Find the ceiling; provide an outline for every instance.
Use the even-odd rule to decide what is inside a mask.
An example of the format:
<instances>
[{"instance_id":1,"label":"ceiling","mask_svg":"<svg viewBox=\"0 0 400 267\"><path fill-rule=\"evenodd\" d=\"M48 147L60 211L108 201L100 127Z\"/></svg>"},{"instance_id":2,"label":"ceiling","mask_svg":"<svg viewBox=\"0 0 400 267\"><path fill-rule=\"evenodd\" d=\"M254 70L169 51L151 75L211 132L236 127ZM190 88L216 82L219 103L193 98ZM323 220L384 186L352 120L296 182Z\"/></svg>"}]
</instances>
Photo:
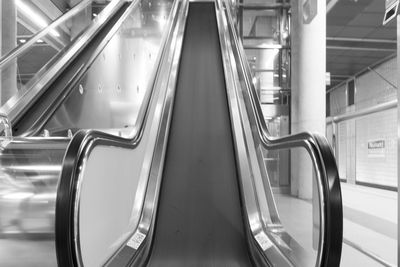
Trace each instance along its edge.
<instances>
[{"instance_id":1,"label":"ceiling","mask_svg":"<svg viewBox=\"0 0 400 267\"><path fill-rule=\"evenodd\" d=\"M385 8L383 0L327 0L327 72L331 72L331 85L328 89L351 77L370 66L396 53L396 24L394 20L386 26L382 26L382 22ZM57 52L52 48L45 47L40 43L36 49L37 53L31 53L32 58L27 55L25 62L30 62L30 64L20 64L20 70L22 80L29 80L32 76L43 64L41 59L47 58ZM76 2L80 0L44 0L42 6L54 6L53 12L62 13L68 10L70 2ZM18 28L18 36L23 38L32 34L32 32L24 27L23 23L19 23ZM28 2L32 0L22 0ZM50 20L55 19L50 16Z\"/></svg>"},{"instance_id":2,"label":"ceiling","mask_svg":"<svg viewBox=\"0 0 400 267\"><path fill-rule=\"evenodd\" d=\"M331 84L330 88L362 71L368 67L389 57L396 53L396 22L394 20L385 26L382 26L385 8L385 1L381 0L327 0L327 72L331 72Z\"/></svg>"}]
</instances>

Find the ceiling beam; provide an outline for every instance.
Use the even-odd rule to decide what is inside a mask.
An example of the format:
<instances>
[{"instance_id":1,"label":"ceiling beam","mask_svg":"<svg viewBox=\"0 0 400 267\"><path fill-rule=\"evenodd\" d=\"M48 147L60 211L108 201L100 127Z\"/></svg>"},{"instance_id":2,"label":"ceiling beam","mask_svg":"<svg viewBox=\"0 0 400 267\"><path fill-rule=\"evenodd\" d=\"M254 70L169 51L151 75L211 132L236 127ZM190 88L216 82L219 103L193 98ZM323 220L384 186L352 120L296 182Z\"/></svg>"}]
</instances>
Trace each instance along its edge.
<instances>
[{"instance_id":1,"label":"ceiling beam","mask_svg":"<svg viewBox=\"0 0 400 267\"><path fill-rule=\"evenodd\" d=\"M393 44L397 44L397 41L395 40L383 39L375 39L361 38L357 38L339 37L326 37L327 42L328 41L332 41L349 42L355 42L374 43L382 43Z\"/></svg>"},{"instance_id":2,"label":"ceiling beam","mask_svg":"<svg viewBox=\"0 0 400 267\"><path fill-rule=\"evenodd\" d=\"M45 14L49 17L52 21L59 17L59 16L63 14L57 6L55 6L53 2L49 0L43 0L39 1L35 1L34 4L35 5Z\"/></svg>"},{"instance_id":3,"label":"ceiling beam","mask_svg":"<svg viewBox=\"0 0 400 267\"><path fill-rule=\"evenodd\" d=\"M240 8L248 10L269 10L284 9L288 9L290 8L290 4L282 3L284 4L268 4L248 3L244 4L240 3L238 4L239 8Z\"/></svg>"}]
</instances>

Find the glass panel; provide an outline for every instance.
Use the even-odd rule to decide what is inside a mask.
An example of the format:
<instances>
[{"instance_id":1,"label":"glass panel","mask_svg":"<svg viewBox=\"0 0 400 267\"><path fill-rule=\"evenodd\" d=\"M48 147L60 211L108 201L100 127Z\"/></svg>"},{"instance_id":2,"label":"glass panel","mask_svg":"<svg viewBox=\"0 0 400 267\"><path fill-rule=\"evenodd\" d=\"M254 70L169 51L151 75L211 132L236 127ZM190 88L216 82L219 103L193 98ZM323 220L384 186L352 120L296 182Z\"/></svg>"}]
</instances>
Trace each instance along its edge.
<instances>
[{"instance_id":1,"label":"glass panel","mask_svg":"<svg viewBox=\"0 0 400 267\"><path fill-rule=\"evenodd\" d=\"M252 73L252 80L257 92L264 117L270 133L274 137L284 136L290 134L289 112L291 88L290 81L290 30L288 1L275 1L271 0L267 1L248 1L244 0L238 13L240 32L243 45ZM290 164L288 151L263 151L264 162L268 169L270 176L270 182L272 187L281 190L288 190L290 183L288 176Z\"/></svg>"},{"instance_id":2,"label":"glass panel","mask_svg":"<svg viewBox=\"0 0 400 267\"><path fill-rule=\"evenodd\" d=\"M264 90L280 89L279 78L279 61L280 49L247 49L245 50L248 60L253 76L253 83L257 90L259 95ZM264 100L261 97L261 102L268 101L270 100Z\"/></svg>"},{"instance_id":3,"label":"glass panel","mask_svg":"<svg viewBox=\"0 0 400 267\"><path fill-rule=\"evenodd\" d=\"M281 187L286 189L284 190L288 190L290 185L289 173L290 165L290 155L289 151L281 150L268 150L262 149L264 163L268 171L270 182L272 187ZM266 119L267 126L271 136L277 137L287 135L288 133L289 121L288 116L280 116L277 117Z\"/></svg>"},{"instance_id":4,"label":"glass panel","mask_svg":"<svg viewBox=\"0 0 400 267\"><path fill-rule=\"evenodd\" d=\"M282 246L289 247L292 253L289 255L294 261L296 266L319 266L316 264L318 253L318 248L320 244L320 201L317 189L315 171L310 157L306 149L302 148L296 148L289 150L285 149L277 150L264 151L264 155L267 155L268 159L265 163L267 176L271 185L281 183L284 179L287 184L291 177L293 183L291 189L283 190L273 190L273 194L276 206L278 219L273 225L281 224L285 234L282 234L281 238L285 244ZM301 162L295 166L301 166L301 169L294 169L287 165L283 167L282 163L288 163L290 157L292 161ZM268 182L264 181L265 188L268 188Z\"/></svg>"},{"instance_id":5,"label":"glass panel","mask_svg":"<svg viewBox=\"0 0 400 267\"><path fill-rule=\"evenodd\" d=\"M96 59L81 80L76 84L67 98L44 127L52 135L66 135L68 129L97 129L125 137L129 137L135 123L146 92L152 88L159 57L162 49L162 38L167 28L166 27L173 0L158 3L153 5L145 1L128 16L119 29Z\"/></svg>"},{"instance_id":6,"label":"glass panel","mask_svg":"<svg viewBox=\"0 0 400 267\"><path fill-rule=\"evenodd\" d=\"M243 10L243 38L251 40L258 39L263 39L263 42L279 44L279 26L277 18L277 10Z\"/></svg>"},{"instance_id":7,"label":"glass panel","mask_svg":"<svg viewBox=\"0 0 400 267\"><path fill-rule=\"evenodd\" d=\"M1 82L0 87L1 93L1 104L3 104L20 90L29 88L40 75L54 63L56 58L60 57L75 40L85 31L92 21L107 5L109 1L101 1L101 4L94 1L86 1L78 5L85 8L81 11L52 30L46 35L39 39L22 54L1 66ZM72 8L66 4L56 6L50 2L32 1L16 0L14 1L6 1L9 9L15 11L14 15L6 15L2 17L2 23L8 25L7 30L2 32L2 42L8 44L7 48L2 50L1 56L4 57L13 49L17 46L22 46L27 42L37 33L45 28L66 12ZM75 3L78 1L70 1Z\"/></svg>"}]
</instances>

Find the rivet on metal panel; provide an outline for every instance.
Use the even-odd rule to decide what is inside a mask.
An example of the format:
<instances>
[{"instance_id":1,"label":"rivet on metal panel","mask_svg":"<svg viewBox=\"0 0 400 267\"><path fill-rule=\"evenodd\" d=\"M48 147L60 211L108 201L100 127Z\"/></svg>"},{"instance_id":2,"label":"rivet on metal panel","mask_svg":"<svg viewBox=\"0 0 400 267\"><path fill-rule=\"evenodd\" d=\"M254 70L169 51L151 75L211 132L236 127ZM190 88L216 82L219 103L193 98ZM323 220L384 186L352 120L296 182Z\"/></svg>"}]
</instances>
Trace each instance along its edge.
<instances>
[{"instance_id":1,"label":"rivet on metal panel","mask_svg":"<svg viewBox=\"0 0 400 267\"><path fill-rule=\"evenodd\" d=\"M101 93L102 91L102 87L100 83L98 86L98 92Z\"/></svg>"},{"instance_id":2,"label":"rivet on metal panel","mask_svg":"<svg viewBox=\"0 0 400 267\"><path fill-rule=\"evenodd\" d=\"M121 92L121 88L120 85L117 85L117 92Z\"/></svg>"},{"instance_id":3,"label":"rivet on metal panel","mask_svg":"<svg viewBox=\"0 0 400 267\"><path fill-rule=\"evenodd\" d=\"M151 52L149 55L149 59L151 59Z\"/></svg>"},{"instance_id":4,"label":"rivet on metal panel","mask_svg":"<svg viewBox=\"0 0 400 267\"><path fill-rule=\"evenodd\" d=\"M137 93L139 93L139 85L137 85Z\"/></svg>"},{"instance_id":5,"label":"rivet on metal panel","mask_svg":"<svg viewBox=\"0 0 400 267\"><path fill-rule=\"evenodd\" d=\"M135 60L136 55L137 54L133 53L133 59Z\"/></svg>"},{"instance_id":6,"label":"rivet on metal panel","mask_svg":"<svg viewBox=\"0 0 400 267\"><path fill-rule=\"evenodd\" d=\"M79 86L79 93L82 95L84 91L84 89L81 83Z\"/></svg>"}]
</instances>

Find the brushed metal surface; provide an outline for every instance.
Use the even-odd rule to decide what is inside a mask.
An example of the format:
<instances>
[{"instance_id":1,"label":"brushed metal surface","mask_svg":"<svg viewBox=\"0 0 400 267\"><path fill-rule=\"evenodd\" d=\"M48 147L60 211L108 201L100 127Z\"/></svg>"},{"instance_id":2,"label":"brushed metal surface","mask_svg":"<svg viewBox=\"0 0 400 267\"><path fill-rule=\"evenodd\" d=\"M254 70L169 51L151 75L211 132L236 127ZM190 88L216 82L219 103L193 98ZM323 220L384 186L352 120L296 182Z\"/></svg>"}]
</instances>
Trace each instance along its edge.
<instances>
[{"instance_id":1,"label":"brushed metal surface","mask_svg":"<svg viewBox=\"0 0 400 267\"><path fill-rule=\"evenodd\" d=\"M0 156L0 266L25 266L31 264L39 266L54 266L56 262L54 240L54 216L57 184L62 166L62 161L69 139L64 138L50 139L16 139L6 145L2 144Z\"/></svg>"}]
</instances>

